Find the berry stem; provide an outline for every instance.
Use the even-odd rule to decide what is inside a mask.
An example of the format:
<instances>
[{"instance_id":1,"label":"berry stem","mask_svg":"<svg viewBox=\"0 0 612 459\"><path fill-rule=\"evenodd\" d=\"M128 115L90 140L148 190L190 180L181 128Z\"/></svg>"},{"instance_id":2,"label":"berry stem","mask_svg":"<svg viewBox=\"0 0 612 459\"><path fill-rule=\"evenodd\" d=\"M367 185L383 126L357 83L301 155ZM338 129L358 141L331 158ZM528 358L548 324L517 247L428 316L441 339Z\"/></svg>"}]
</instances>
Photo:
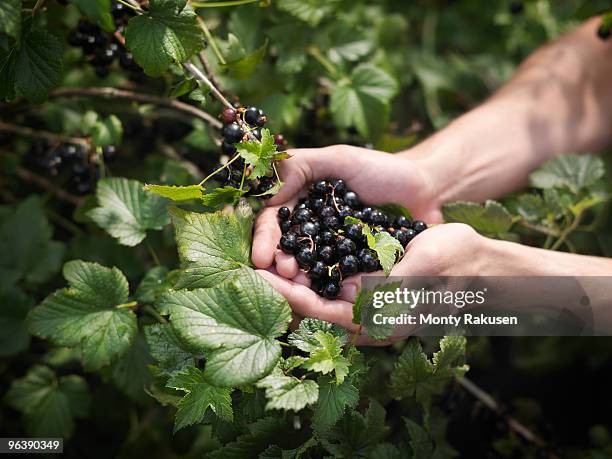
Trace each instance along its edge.
<instances>
[{"instance_id":1,"label":"berry stem","mask_svg":"<svg viewBox=\"0 0 612 459\"><path fill-rule=\"evenodd\" d=\"M219 172L225 169L235 161L239 158L239 155L235 155L232 159L222 166L212 172L201 181L198 185L201 186L208 180Z\"/></svg>"},{"instance_id":2,"label":"berry stem","mask_svg":"<svg viewBox=\"0 0 612 459\"><path fill-rule=\"evenodd\" d=\"M204 121L212 127L219 130L222 126L222 123L211 115L201 110L196 107L173 99L121 89L110 87L93 87L89 88L61 88L56 90L51 93L51 97L99 97L107 99L119 98L138 102L148 104L167 107L175 110L185 112Z\"/></svg>"},{"instance_id":3,"label":"berry stem","mask_svg":"<svg viewBox=\"0 0 612 459\"><path fill-rule=\"evenodd\" d=\"M150 315L156 319L159 323L166 324L168 323L167 319L162 316L155 308L149 305L144 305L142 309L142 311Z\"/></svg>"},{"instance_id":4,"label":"berry stem","mask_svg":"<svg viewBox=\"0 0 612 459\"><path fill-rule=\"evenodd\" d=\"M211 46L213 52L217 58L220 64L225 65L226 62L215 40L203 19L198 16L198 22L203 31L208 42Z\"/></svg>"},{"instance_id":5,"label":"berry stem","mask_svg":"<svg viewBox=\"0 0 612 459\"><path fill-rule=\"evenodd\" d=\"M15 125L3 122L0 121L0 132L7 132L31 138L36 138L46 140L52 143L65 143L83 146L88 149L90 148L90 143L87 139L67 136L39 130L35 130L28 127Z\"/></svg>"},{"instance_id":6,"label":"berry stem","mask_svg":"<svg viewBox=\"0 0 612 459\"><path fill-rule=\"evenodd\" d=\"M223 7L238 6L253 3L259 2L261 0L229 0L225 1L195 2L191 3L194 8L206 8Z\"/></svg>"},{"instance_id":7,"label":"berry stem","mask_svg":"<svg viewBox=\"0 0 612 459\"><path fill-rule=\"evenodd\" d=\"M153 247L148 239L145 239L146 246L151 256L151 257L156 265L159 266L161 265L160 261Z\"/></svg>"},{"instance_id":8,"label":"berry stem","mask_svg":"<svg viewBox=\"0 0 612 459\"><path fill-rule=\"evenodd\" d=\"M139 5L130 1L121 0L117 0L117 2L118 2L129 8L130 8L140 14L145 13Z\"/></svg>"},{"instance_id":9,"label":"berry stem","mask_svg":"<svg viewBox=\"0 0 612 459\"><path fill-rule=\"evenodd\" d=\"M326 58L318 47L314 46L308 48L308 54L309 54L322 65L329 74L334 77L338 75L338 71L336 67L330 60Z\"/></svg>"}]
</instances>

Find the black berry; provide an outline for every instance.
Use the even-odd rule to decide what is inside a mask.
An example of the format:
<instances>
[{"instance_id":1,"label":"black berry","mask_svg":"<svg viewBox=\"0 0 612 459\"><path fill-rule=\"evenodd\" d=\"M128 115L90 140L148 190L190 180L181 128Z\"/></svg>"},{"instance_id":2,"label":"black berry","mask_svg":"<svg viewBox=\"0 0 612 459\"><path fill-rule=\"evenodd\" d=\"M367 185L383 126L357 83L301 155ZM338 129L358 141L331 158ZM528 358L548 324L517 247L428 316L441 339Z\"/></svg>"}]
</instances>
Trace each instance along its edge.
<instances>
[{"instance_id":1,"label":"black berry","mask_svg":"<svg viewBox=\"0 0 612 459\"><path fill-rule=\"evenodd\" d=\"M278 209L278 216L280 219L284 221L289 219L291 213L288 207L282 207Z\"/></svg>"},{"instance_id":2,"label":"black berry","mask_svg":"<svg viewBox=\"0 0 612 459\"><path fill-rule=\"evenodd\" d=\"M282 251L289 254L293 254L298 245L297 236L292 233L286 233L281 237L280 242L280 247Z\"/></svg>"}]
</instances>

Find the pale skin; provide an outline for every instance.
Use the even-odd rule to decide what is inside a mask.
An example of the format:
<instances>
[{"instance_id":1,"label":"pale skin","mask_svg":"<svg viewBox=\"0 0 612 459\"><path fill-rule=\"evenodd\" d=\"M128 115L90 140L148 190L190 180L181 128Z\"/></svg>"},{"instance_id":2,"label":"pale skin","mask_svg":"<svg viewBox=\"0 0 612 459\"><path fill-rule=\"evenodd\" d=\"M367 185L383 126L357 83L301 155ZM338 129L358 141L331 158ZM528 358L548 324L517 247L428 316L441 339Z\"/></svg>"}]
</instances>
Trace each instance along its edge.
<instances>
[{"instance_id":1,"label":"pale skin","mask_svg":"<svg viewBox=\"0 0 612 459\"><path fill-rule=\"evenodd\" d=\"M495 198L524 187L530 172L555 156L570 153L597 152L612 144L612 40L602 41L595 35L602 18L593 18L575 30L538 50L521 65L513 78L482 105L460 117L447 127L408 151L390 154L342 145L316 149L291 150L293 157L280 165L280 173L285 185L260 213L256 222L252 258L260 273L287 299L298 316L317 317L356 330L352 320L352 304L360 284L359 275L344 280L340 298L331 302L310 291L308 277L298 267L294 258L276 249L281 234L277 219L277 209L283 205L292 208L308 182L325 177L340 177L368 204L397 203L407 207L415 217L430 223L441 223L441 206L446 202L457 200L482 201ZM416 237L408 246L405 256L393 269L392 275L405 276L612 276L612 260L543 250L513 243L485 238L464 224L443 224L430 229ZM366 337L360 337L358 342L364 344L372 342Z\"/></svg>"}]
</instances>

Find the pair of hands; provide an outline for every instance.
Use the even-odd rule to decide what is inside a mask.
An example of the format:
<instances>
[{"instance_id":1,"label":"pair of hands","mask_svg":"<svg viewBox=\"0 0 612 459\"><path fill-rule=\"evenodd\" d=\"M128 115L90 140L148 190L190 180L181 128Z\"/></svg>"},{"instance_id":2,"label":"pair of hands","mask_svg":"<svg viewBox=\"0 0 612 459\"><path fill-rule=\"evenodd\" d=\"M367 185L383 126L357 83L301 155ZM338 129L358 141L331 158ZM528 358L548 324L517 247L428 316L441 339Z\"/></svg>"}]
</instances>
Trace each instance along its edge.
<instances>
[{"instance_id":1,"label":"pair of hands","mask_svg":"<svg viewBox=\"0 0 612 459\"><path fill-rule=\"evenodd\" d=\"M364 275L382 275L382 272L366 274L362 273L343 280L341 295L337 300L324 299L309 288L310 281L306 274L300 270L293 256L284 253L277 247L281 234L277 216L278 209L283 206L293 208L309 183L315 180L327 177L337 177L345 180L349 188L358 194L362 202L369 205L396 203L408 208L413 216L428 223L440 223L442 219L439 199L436 195L436 176L417 160L402 154L390 154L349 146L340 145L317 149L303 149L290 151L292 157L280 164L280 177L285 182L279 193L271 199L256 220L252 255L252 259L260 274L287 299L297 317L314 317L339 324L351 331L356 331L356 326L352 322L352 306L361 283L360 278ZM469 226L460 224L446 224L433 227L420 234L408 245L404 258L393 268L391 276L428 276L473 275L478 272L478 259L479 247L484 239ZM361 344L375 344L363 335L357 341Z\"/></svg>"}]
</instances>

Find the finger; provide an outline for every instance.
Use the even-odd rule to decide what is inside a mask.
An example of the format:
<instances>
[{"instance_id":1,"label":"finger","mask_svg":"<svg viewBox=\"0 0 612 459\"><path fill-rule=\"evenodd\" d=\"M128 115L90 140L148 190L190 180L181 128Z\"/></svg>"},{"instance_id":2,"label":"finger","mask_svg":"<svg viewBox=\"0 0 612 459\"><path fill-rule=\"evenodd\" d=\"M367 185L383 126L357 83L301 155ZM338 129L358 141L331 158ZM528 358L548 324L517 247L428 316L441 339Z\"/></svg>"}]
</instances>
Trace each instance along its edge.
<instances>
[{"instance_id":1,"label":"finger","mask_svg":"<svg viewBox=\"0 0 612 459\"><path fill-rule=\"evenodd\" d=\"M275 251L281 236L281 232L278 220L278 209L283 205L264 207L258 215L255 224L252 249L252 259L253 263L257 268L266 269L272 265L275 255ZM295 207L296 198L284 204L291 208Z\"/></svg>"},{"instance_id":2,"label":"finger","mask_svg":"<svg viewBox=\"0 0 612 459\"><path fill-rule=\"evenodd\" d=\"M276 269L279 275L287 279L292 279L298 275L299 271L299 267L296 260L294 256L285 253L280 250L276 250L275 261Z\"/></svg>"},{"instance_id":3,"label":"finger","mask_svg":"<svg viewBox=\"0 0 612 459\"><path fill-rule=\"evenodd\" d=\"M353 149L337 146L324 147L326 148L289 150L292 157L279 163L279 173L284 183L278 194L271 198L269 202L270 205L277 205L287 200L301 191L306 184L320 178L337 176L341 176L349 182L352 176L347 176L347 171L354 170L349 166L354 166ZM337 154L339 149L343 149L342 154Z\"/></svg>"},{"instance_id":4,"label":"finger","mask_svg":"<svg viewBox=\"0 0 612 459\"><path fill-rule=\"evenodd\" d=\"M353 332L357 330L357 326L352 323L352 304L341 300L326 300L321 297L304 285L298 284L273 274L267 271L260 271L257 272L263 277L280 293L285 297L295 312L304 317L313 317L329 322L336 323Z\"/></svg>"}]
</instances>

